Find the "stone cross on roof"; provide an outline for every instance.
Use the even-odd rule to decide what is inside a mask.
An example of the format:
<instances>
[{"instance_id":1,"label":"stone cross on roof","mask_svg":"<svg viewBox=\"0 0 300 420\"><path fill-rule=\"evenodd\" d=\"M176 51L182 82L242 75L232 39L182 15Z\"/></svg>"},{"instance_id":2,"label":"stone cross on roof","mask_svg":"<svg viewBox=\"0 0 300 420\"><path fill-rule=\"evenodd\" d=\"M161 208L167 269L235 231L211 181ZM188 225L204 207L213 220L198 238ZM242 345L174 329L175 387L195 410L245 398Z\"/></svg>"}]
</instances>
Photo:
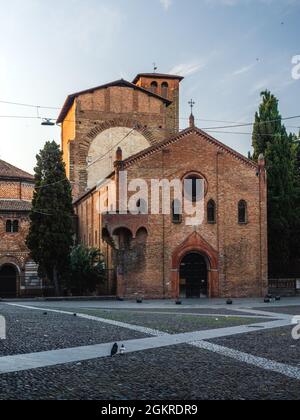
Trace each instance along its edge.
<instances>
[{"instance_id":1,"label":"stone cross on roof","mask_svg":"<svg viewBox=\"0 0 300 420\"><path fill-rule=\"evenodd\" d=\"M195 119L193 113L193 108L195 104L195 103L193 99L192 99L187 103L190 105L191 109L191 113L189 121L190 123L190 127L195 127Z\"/></svg>"}]
</instances>

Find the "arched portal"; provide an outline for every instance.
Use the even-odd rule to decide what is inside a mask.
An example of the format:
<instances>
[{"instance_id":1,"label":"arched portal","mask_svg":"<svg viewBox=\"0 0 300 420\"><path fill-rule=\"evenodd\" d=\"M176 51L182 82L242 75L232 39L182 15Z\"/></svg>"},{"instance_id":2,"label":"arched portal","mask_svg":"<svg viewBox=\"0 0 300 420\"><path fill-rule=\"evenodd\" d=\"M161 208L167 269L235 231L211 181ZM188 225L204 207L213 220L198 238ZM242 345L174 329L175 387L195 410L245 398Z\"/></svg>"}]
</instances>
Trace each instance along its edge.
<instances>
[{"instance_id":1,"label":"arched portal","mask_svg":"<svg viewBox=\"0 0 300 420\"><path fill-rule=\"evenodd\" d=\"M174 298L179 298L182 291L181 288L181 275L184 275L182 263L185 263L185 258L187 258L186 262L193 267L188 273L190 277L192 271L200 272L200 278L203 273L205 277L205 268L204 261L206 262L207 284L207 297L212 298L219 297L219 257L217 251L196 232L193 232L189 237L176 248L174 250L172 256L172 263L170 277L171 293ZM198 254L200 257L193 256L187 257L192 254Z\"/></svg>"},{"instance_id":2,"label":"arched portal","mask_svg":"<svg viewBox=\"0 0 300 420\"><path fill-rule=\"evenodd\" d=\"M182 260L180 266L180 296L184 298L195 298L208 297L208 269L207 260L199 253L195 252L191 252L186 255Z\"/></svg>"},{"instance_id":3,"label":"arched portal","mask_svg":"<svg viewBox=\"0 0 300 420\"><path fill-rule=\"evenodd\" d=\"M3 298L15 298L17 295L17 284L18 274L17 269L14 265L10 264L6 264L0 267L0 297Z\"/></svg>"}]
</instances>

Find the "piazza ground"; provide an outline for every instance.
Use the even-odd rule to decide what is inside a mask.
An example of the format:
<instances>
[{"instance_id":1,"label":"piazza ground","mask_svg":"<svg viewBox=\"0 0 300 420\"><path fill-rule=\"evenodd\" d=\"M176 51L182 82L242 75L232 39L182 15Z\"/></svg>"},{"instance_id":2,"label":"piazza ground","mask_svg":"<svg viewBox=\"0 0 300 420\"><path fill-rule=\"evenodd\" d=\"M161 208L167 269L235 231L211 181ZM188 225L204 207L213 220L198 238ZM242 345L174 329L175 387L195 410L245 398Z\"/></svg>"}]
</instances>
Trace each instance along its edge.
<instances>
[{"instance_id":1,"label":"piazza ground","mask_svg":"<svg viewBox=\"0 0 300 420\"><path fill-rule=\"evenodd\" d=\"M293 318L300 314L300 299L295 298L265 305L261 300L236 300L233 306L226 306L223 300L198 300L184 301L182 306L176 306L173 301L147 301L143 303L107 301L0 301L0 315L5 317L7 325L7 339L0 342L0 399L90 399L94 400L167 399L175 400L230 399L300 399L300 341L292 338ZM109 357L111 347L114 342L125 345L126 354Z\"/></svg>"}]
</instances>

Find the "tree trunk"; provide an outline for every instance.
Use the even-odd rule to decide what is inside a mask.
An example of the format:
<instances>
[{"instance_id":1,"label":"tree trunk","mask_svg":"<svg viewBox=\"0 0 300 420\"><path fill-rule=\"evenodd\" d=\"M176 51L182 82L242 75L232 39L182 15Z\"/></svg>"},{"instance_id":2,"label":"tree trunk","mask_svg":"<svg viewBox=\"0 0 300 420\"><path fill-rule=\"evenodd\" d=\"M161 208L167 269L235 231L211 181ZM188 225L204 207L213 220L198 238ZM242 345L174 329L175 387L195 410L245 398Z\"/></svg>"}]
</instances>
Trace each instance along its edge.
<instances>
[{"instance_id":1,"label":"tree trunk","mask_svg":"<svg viewBox=\"0 0 300 420\"><path fill-rule=\"evenodd\" d=\"M58 279L58 273L56 267L54 267L53 270L53 280L55 291L56 298L57 297L61 296L60 295L60 287Z\"/></svg>"}]
</instances>

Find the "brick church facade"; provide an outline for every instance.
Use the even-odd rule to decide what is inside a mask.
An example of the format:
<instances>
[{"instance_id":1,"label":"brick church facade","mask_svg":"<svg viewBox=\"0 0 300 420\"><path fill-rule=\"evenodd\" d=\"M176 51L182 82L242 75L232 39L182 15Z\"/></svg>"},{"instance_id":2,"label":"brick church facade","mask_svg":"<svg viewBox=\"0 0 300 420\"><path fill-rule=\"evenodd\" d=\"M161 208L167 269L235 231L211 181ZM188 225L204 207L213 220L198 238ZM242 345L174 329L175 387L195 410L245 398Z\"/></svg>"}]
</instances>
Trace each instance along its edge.
<instances>
[{"instance_id":1,"label":"brick church facade","mask_svg":"<svg viewBox=\"0 0 300 420\"><path fill-rule=\"evenodd\" d=\"M41 292L41 285L37 273L37 265L30 258L29 251L25 243L29 228L30 223L29 216L34 188L34 180L33 176L19 169L4 161L0 160L0 298L10 297L11 298L29 295L39 295Z\"/></svg>"},{"instance_id":2,"label":"brick church facade","mask_svg":"<svg viewBox=\"0 0 300 420\"><path fill-rule=\"evenodd\" d=\"M58 120L62 125L62 148L68 176L73 186L74 204L78 220L78 241L88 246L100 248L106 258L109 275L104 289L108 293L115 293L121 297L143 297L147 298L252 297L265 295L267 290L267 197L265 163L262 155L256 164L196 127L192 115L188 129L179 132L179 97L181 77L154 73L150 74L139 74L132 83L122 80L71 95L67 98ZM129 183L137 179L143 179L151 192L151 180L202 180L204 187L204 219L201 224L191 225L186 223L186 214L178 215L174 210L175 200L173 195L170 199L170 214L153 214L143 210L144 201L138 200L139 211L135 214L120 211L119 191L121 175L125 170ZM108 185L115 185L115 213L99 211L99 202L103 201L109 189ZM129 192L129 200L137 192Z\"/></svg>"}]
</instances>

